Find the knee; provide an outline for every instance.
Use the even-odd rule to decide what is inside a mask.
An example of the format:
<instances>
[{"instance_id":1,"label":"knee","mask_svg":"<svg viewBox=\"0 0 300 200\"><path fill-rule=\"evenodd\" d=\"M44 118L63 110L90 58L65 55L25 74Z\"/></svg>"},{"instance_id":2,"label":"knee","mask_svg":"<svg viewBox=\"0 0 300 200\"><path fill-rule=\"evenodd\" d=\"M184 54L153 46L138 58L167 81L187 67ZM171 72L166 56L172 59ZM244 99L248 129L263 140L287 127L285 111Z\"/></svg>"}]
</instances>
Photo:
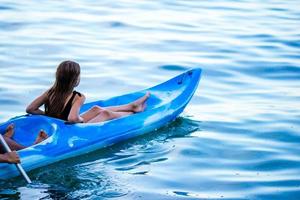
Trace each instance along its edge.
<instances>
[{"instance_id":1,"label":"knee","mask_svg":"<svg viewBox=\"0 0 300 200\"><path fill-rule=\"evenodd\" d=\"M97 106L93 106L91 109L92 111L96 113L100 113L103 109L101 107L96 105Z\"/></svg>"},{"instance_id":2,"label":"knee","mask_svg":"<svg viewBox=\"0 0 300 200\"><path fill-rule=\"evenodd\" d=\"M99 114L102 116L104 116L108 118L109 118L113 115L112 114L110 111L103 109L102 109Z\"/></svg>"}]
</instances>

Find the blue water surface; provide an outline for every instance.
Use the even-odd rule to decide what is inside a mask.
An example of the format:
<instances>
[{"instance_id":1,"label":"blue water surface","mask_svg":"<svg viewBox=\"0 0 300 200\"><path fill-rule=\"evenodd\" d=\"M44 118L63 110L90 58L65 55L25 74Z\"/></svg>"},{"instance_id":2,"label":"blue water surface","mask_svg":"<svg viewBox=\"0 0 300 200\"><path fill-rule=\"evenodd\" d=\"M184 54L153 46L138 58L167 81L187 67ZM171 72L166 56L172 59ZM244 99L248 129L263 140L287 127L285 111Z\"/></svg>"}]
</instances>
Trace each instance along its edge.
<instances>
[{"instance_id":1,"label":"blue water surface","mask_svg":"<svg viewBox=\"0 0 300 200\"><path fill-rule=\"evenodd\" d=\"M298 0L281 1L277 0L198 1L194 0L164 0L156 1L144 0L92 1L68 0L64 1L12 0L1 0L0 8L0 120L5 121L14 116L24 114L26 106L53 83L56 67L61 61L69 59L78 61L82 68L81 85L76 89L87 95L87 101L92 101L143 89L164 81L190 68L200 67L204 70L201 83L192 100L182 115L174 122L156 131L95 152L40 168L29 173L36 185L26 186L24 180L20 177L0 182L0 198L7 199L190 199L300 199L300 8Z\"/></svg>"}]
</instances>

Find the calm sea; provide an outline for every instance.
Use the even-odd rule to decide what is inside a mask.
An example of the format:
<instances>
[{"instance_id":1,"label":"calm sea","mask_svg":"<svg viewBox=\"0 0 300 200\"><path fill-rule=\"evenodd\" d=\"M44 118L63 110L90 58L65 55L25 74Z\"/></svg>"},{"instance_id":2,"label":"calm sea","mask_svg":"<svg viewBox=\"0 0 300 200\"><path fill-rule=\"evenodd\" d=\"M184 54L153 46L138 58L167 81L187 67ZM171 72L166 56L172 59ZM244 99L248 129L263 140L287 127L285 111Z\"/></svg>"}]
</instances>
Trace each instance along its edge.
<instances>
[{"instance_id":1,"label":"calm sea","mask_svg":"<svg viewBox=\"0 0 300 200\"><path fill-rule=\"evenodd\" d=\"M145 199L279 199L300 199L300 21L300 0L251 0L212 0L162 0L156 1L146 0L88 1L72 0L61 1L15 0L0 0L0 122L24 113L26 105L53 83L56 67L61 61L69 59L79 62L82 68L81 84L77 89L87 96L87 102L139 90L162 82L190 68L202 67L203 75L198 90L183 114L174 122L156 131L92 153L57 163L30 172L29 176L38 184L34 186L27 186L21 177L0 182L0 199Z\"/></svg>"}]
</instances>

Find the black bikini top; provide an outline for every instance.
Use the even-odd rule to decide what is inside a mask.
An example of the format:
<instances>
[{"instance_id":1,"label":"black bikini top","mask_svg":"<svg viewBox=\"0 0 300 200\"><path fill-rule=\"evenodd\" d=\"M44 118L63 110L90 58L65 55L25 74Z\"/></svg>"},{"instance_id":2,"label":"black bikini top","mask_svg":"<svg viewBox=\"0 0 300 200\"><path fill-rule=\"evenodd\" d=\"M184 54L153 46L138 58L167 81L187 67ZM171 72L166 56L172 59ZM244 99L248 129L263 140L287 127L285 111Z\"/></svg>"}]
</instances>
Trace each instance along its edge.
<instances>
[{"instance_id":1,"label":"black bikini top","mask_svg":"<svg viewBox=\"0 0 300 200\"><path fill-rule=\"evenodd\" d=\"M72 107L72 103L77 93L80 97L81 95L82 94L76 91L73 91L73 93L71 97L67 103L65 107L61 113L60 115L60 119L67 121L68 119L68 117Z\"/></svg>"}]
</instances>

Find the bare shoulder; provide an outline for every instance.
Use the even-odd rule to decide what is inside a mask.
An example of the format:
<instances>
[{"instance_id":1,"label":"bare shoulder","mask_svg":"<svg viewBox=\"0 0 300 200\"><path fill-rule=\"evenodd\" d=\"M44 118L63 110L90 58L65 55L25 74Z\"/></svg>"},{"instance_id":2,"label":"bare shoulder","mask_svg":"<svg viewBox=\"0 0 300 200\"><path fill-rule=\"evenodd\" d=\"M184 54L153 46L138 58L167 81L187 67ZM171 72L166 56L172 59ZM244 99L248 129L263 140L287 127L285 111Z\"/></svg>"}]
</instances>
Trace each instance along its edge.
<instances>
[{"instance_id":1,"label":"bare shoulder","mask_svg":"<svg viewBox=\"0 0 300 200\"><path fill-rule=\"evenodd\" d=\"M85 95L82 93L77 92L76 97L77 98L85 98Z\"/></svg>"},{"instance_id":2,"label":"bare shoulder","mask_svg":"<svg viewBox=\"0 0 300 200\"><path fill-rule=\"evenodd\" d=\"M75 101L84 102L86 98L84 94L80 93L78 93L77 95L76 93L75 100Z\"/></svg>"}]
</instances>

